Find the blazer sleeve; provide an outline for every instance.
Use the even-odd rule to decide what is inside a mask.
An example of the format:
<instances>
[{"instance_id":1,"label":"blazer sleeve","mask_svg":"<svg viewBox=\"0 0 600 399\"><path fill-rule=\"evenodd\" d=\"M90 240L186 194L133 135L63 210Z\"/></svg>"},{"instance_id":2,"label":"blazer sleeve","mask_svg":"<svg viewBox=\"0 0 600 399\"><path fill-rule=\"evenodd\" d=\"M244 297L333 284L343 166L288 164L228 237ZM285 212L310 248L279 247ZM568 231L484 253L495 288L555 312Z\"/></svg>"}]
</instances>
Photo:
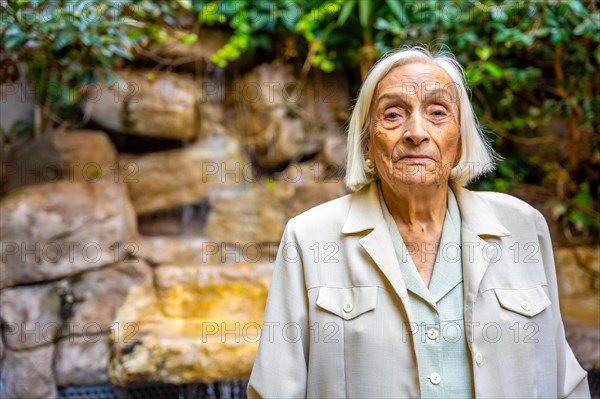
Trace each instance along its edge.
<instances>
[{"instance_id":1,"label":"blazer sleeve","mask_svg":"<svg viewBox=\"0 0 600 399\"><path fill-rule=\"evenodd\" d=\"M290 219L285 229L277 254L271 283L268 294L258 351L247 387L247 395L249 399L260 398L304 398L306 393L308 350L308 301L300 249L293 230L293 219Z\"/></svg>"},{"instance_id":2,"label":"blazer sleeve","mask_svg":"<svg viewBox=\"0 0 600 399\"><path fill-rule=\"evenodd\" d=\"M551 309L554 314L554 335L556 339L556 348L558 361L557 390L557 394L559 398L590 398L590 392L587 377L587 372L580 366L567 342L560 312L556 272L551 240L547 224L540 212L536 210L536 223L541 253L547 279L550 298L552 304Z\"/></svg>"}]
</instances>

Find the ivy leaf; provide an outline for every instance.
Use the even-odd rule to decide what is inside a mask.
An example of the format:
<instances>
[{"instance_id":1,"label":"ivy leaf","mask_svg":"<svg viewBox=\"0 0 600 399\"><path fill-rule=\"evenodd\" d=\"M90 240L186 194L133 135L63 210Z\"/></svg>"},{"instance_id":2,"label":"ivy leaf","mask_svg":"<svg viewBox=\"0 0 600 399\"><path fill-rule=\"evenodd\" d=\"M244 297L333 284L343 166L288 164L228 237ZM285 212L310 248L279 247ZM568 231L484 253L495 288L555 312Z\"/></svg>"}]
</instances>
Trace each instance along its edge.
<instances>
[{"instance_id":1,"label":"ivy leaf","mask_svg":"<svg viewBox=\"0 0 600 399\"><path fill-rule=\"evenodd\" d=\"M491 62L485 62L484 67L494 78L498 79L502 77L503 73L502 69L493 63Z\"/></svg>"},{"instance_id":2,"label":"ivy leaf","mask_svg":"<svg viewBox=\"0 0 600 399\"><path fill-rule=\"evenodd\" d=\"M344 25L347 20L351 14L355 6L356 2L356 0L350 0L345 3L343 7L337 22L337 25L340 26Z\"/></svg>"},{"instance_id":3,"label":"ivy leaf","mask_svg":"<svg viewBox=\"0 0 600 399\"><path fill-rule=\"evenodd\" d=\"M390 9L396 17L396 19L400 24L402 27L407 21L407 17L401 2L398 0L386 0L386 3Z\"/></svg>"},{"instance_id":4,"label":"ivy leaf","mask_svg":"<svg viewBox=\"0 0 600 399\"><path fill-rule=\"evenodd\" d=\"M182 44L184 44L188 45L194 43L198 40L198 35L194 33L190 33L192 34L186 34L182 36L179 40Z\"/></svg>"},{"instance_id":5,"label":"ivy leaf","mask_svg":"<svg viewBox=\"0 0 600 399\"><path fill-rule=\"evenodd\" d=\"M575 225L576 230L581 231L582 231L586 229L590 226L591 222L591 218L586 214L578 210L575 210L569 214L568 220Z\"/></svg>"},{"instance_id":6,"label":"ivy leaf","mask_svg":"<svg viewBox=\"0 0 600 399\"><path fill-rule=\"evenodd\" d=\"M360 23L363 28L368 29L369 27L373 5L374 4L369 1L359 1L359 17Z\"/></svg>"}]
</instances>

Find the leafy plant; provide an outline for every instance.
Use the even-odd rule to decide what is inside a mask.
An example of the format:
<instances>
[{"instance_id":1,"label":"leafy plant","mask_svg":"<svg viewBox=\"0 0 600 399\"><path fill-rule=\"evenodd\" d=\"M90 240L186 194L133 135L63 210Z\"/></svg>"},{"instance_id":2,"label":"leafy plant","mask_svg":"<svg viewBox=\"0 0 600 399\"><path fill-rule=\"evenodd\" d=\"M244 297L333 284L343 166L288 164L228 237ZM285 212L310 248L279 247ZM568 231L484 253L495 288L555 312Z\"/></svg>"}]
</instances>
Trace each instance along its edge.
<instances>
[{"instance_id":1,"label":"leafy plant","mask_svg":"<svg viewBox=\"0 0 600 399\"><path fill-rule=\"evenodd\" d=\"M600 178L596 172L600 163L600 137L598 133L600 101L600 11L593 0L517 2L510 0L485 0L477 2L463 2L456 0L425 0L410 2L395 0L206 0L157 2L145 0L79 2L63 0L0 0L3 9L0 42L13 61L27 64L27 77L35 92L36 112L36 132L42 132L60 120L55 116L79 98L85 85L114 77L113 71L133 59L137 51L149 43L164 40L177 25L177 14L195 14L196 29L207 27L231 30L229 41L211 59L222 68L246 54L261 49L285 60L300 61L304 75L313 67L328 73L339 68L358 78L350 81L355 91L374 61L390 50L407 45L423 45L433 49L451 50L465 68L475 110L498 152L506 158L497 171L475 184L475 188L511 191L530 185L539 185L552 192L562 205L554 215L575 230L599 232L598 221ZM179 37L187 44L199 37L193 32Z\"/></svg>"},{"instance_id":2,"label":"leafy plant","mask_svg":"<svg viewBox=\"0 0 600 399\"><path fill-rule=\"evenodd\" d=\"M589 0L522 2L507 0L468 2L445 0L424 0L416 2L403 2L398 0L296 1L274 1L269 15L261 2L226 0L208 2L199 0L197 7L234 10L237 4L240 13L222 11L212 22L200 19L200 23L228 25L233 31L233 38L215 58L222 67L245 52L276 40L295 44L294 49L285 48L286 53L305 58L303 71L313 67L329 72L339 68L348 70L359 69L363 78L375 60L388 51L403 46L420 44L434 49L451 50L465 68L472 93L472 102L498 152L507 158L493 174L474 185L481 189L512 191L524 184L545 184L547 188L558 187L554 193L565 205L566 212L557 215L561 221L581 229L599 230L594 221L598 219L598 201L600 181L590 171L597 169L600 162L599 118L596 110L600 109L600 82L597 78L600 64L600 11L595 2ZM286 7L297 7L303 15L299 18L282 19L281 14ZM272 23L248 23L238 14L261 15ZM564 177L559 184L547 164L554 164ZM592 204L582 211L582 192L588 193Z\"/></svg>"},{"instance_id":3,"label":"leafy plant","mask_svg":"<svg viewBox=\"0 0 600 399\"><path fill-rule=\"evenodd\" d=\"M0 28L0 45L14 63L24 62L27 67L27 80L32 88L35 107L35 131L37 135L50 129L60 118L80 97L86 86L104 81L113 82L119 80L113 71L126 60L133 60L136 47L152 41L163 41L168 35L166 28L176 25L175 14L191 9L191 2L182 0L166 2L143 0L120 1L104 0L91 2L66 0L1 0L0 4L2 11L2 24Z\"/></svg>"}]
</instances>

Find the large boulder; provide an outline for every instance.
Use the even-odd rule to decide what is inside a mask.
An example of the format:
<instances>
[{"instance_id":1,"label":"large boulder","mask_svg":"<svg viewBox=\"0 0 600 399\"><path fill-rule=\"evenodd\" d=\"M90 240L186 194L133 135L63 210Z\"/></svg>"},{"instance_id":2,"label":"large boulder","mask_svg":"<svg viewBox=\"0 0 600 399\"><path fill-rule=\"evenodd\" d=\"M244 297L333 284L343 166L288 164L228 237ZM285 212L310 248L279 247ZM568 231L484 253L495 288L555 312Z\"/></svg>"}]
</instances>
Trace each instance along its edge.
<instances>
[{"instance_id":1,"label":"large boulder","mask_svg":"<svg viewBox=\"0 0 600 399\"><path fill-rule=\"evenodd\" d=\"M561 311L565 326L566 335L570 345L577 359L584 368L589 370L595 367L600 367L600 323L600 248L597 244L588 246L560 247L554 248L554 256L557 269L558 285Z\"/></svg>"},{"instance_id":2,"label":"large boulder","mask_svg":"<svg viewBox=\"0 0 600 399\"><path fill-rule=\"evenodd\" d=\"M295 75L291 66L275 62L271 64L261 64L231 84L227 91L228 116L226 123L251 154L254 161L262 167L268 168L284 164L291 161L299 162L303 157L318 153L323 144L326 135L341 132L341 127L335 117L335 107L346 102L342 99L336 100L335 90L320 90L318 85L309 79L302 79Z\"/></svg>"},{"instance_id":3,"label":"large boulder","mask_svg":"<svg viewBox=\"0 0 600 399\"><path fill-rule=\"evenodd\" d=\"M186 37L191 32L181 31L176 31L164 41L153 43L151 50L161 57L172 59L172 63L179 65L179 64L200 62L205 65L211 62L210 57L226 44L229 38L230 34L221 31L209 30L201 30L196 41L189 43L181 39Z\"/></svg>"},{"instance_id":4,"label":"large boulder","mask_svg":"<svg viewBox=\"0 0 600 399\"><path fill-rule=\"evenodd\" d=\"M61 303L55 284L50 283L32 286L9 288L0 291L0 316L3 326L3 335L2 339L10 349L15 350L29 349L50 344L60 335L62 327L62 321L60 313Z\"/></svg>"},{"instance_id":5,"label":"large boulder","mask_svg":"<svg viewBox=\"0 0 600 399\"><path fill-rule=\"evenodd\" d=\"M111 178L103 178L93 182L80 182L60 181L31 186L20 189L3 198L0 204L1 231L0 288L61 278L122 260L129 253L128 248L136 233L136 219L128 197L125 185L113 182Z\"/></svg>"},{"instance_id":6,"label":"large boulder","mask_svg":"<svg viewBox=\"0 0 600 399\"><path fill-rule=\"evenodd\" d=\"M167 317L180 318L202 318L208 320L214 320L225 318L238 321L259 319L264 311L265 301L271 279L272 263L239 263L234 265L202 265L198 266L182 265L165 265L157 267L155 271L155 283L161 308Z\"/></svg>"},{"instance_id":7,"label":"large boulder","mask_svg":"<svg viewBox=\"0 0 600 399\"><path fill-rule=\"evenodd\" d=\"M277 185L283 186L280 190L289 194L282 197L287 220L311 208L349 193L344 183L343 176L337 166L316 161L309 161L298 164L292 164L282 172L276 176L275 181Z\"/></svg>"},{"instance_id":8,"label":"large boulder","mask_svg":"<svg viewBox=\"0 0 600 399\"><path fill-rule=\"evenodd\" d=\"M313 207L346 194L347 193L342 176L331 175L327 165L316 161L310 161L299 164L292 164L282 172L276 174L273 179L259 180L255 183L242 188L215 192L211 197L211 209L204 227L204 234L208 240L223 243L235 243L241 246L269 243L279 243L286 224L289 219Z\"/></svg>"},{"instance_id":9,"label":"large boulder","mask_svg":"<svg viewBox=\"0 0 600 399\"><path fill-rule=\"evenodd\" d=\"M27 185L56 181L62 179L72 181L86 181L95 182L102 176L117 176L116 151L114 146L104 132L91 130L54 130L28 143L15 148L11 152L7 162L3 165L6 175L8 191Z\"/></svg>"},{"instance_id":10,"label":"large boulder","mask_svg":"<svg viewBox=\"0 0 600 399\"><path fill-rule=\"evenodd\" d=\"M113 333L113 350L110 368L111 382L118 385L155 381L179 384L190 382L212 382L228 380L243 380L249 377L256 354L272 266L268 264L243 264L222 266L169 266L160 271L160 297L150 284L138 287L131 291L124 305L119 311L115 327L119 329ZM235 287L233 291L225 282ZM196 300L201 305L196 310ZM165 305L167 314L162 312ZM250 298L248 303L243 298Z\"/></svg>"},{"instance_id":11,"label":"large boulder","mask_svg":"<svg viewBox=\"0 0 600 399\"><path fill-rule=\"evenodd\" d=\"M201 83L186 75L159 71L160 72L138 71L133 72L121 71L119 77L123 82L113 84L109 86L102 85L89 88L85 99L82 103L84 113L90 116L91 120L106 129L117 132L147 136L169 138L183 140L190 140L196 137L200 131L199 98Z\"/></svg>"},{"instance_id":12,"label":"large boulder","mask_svg":"<svg viewBox=\"0 0 600 399\"><path fill-rule=\"evenodd\" d=\"M0 398L13 399L49 399L57 397L56 383L53 371L53 364L54 344L48 344L35 349L20 351L16 351L8 350L2 363L0 371Z\"/></svg>"},{"instance_id":13,"label":"large boulder","mask_svg":"<svg viewBox=\"0 0 600 399\"><path fill-rule=\"evenodd\" d=\"M210 240L217 242L237 243L244 245L251 243L279 243L287 220L286 210L283 205L282 195L289 196L276 187L268 184L265 180L244 188L220 191L211 196L211 211L208 216L204 231L204 235Z\"/></svg>"},{"instance_id":14,"label":"large boulder","mask_svg":"<svg viewBox=\"0 0 600 399\"><path fill-rule=\"evenodd\" d=\"M108 383L109 379L108 375L108 371L110 356L110 334L98 334L83 336L74 336L62 339L57 343L56 348L54 364L56 377L56 382L58 386L70 386L99 385Z\"/></svg>"},{"instance_id":15,"label":"large boulder","mask_svg":"<svg viewBox=\"0 0 600 399\"><path fill-rule=\"evenodd\" d=\"M3 324L3 340L10 349L19 350L32 348L53 343L61 336L67 337L76 335L93 337L99 334L108 333L113 326L117 310L123 303L130 287L152 280L151 268L142 259L132 259L96 270L50 283L3 289L0 293L0 318Z\"/></svg>"},{"instance_id":16,"label":"large boulder","mask_svg":"<svg viewBox=\"0 0 600 399\"><path fill-rule=\"evenodd\" d=\"M278 243L222 243L205 238L195 237L140 236L138 243L139 248L135 255L154 265L165 264L228 264L246 262L273 262L277 251Z\"/></svg>"},{"instance_id":17,"label":"large boulder","mask_svg":"<svg viewBox=\"0 0 600 399\"><path fill-rule=\"evenodd\" d=\"M110 332L115 320L117 311L123 303L129 291L134 287L152 281L152 270L144 260L133 258L104 268L77 276L69 280L67 289L73 298L70 313L66 319L68 329L63 329L63 336L74 335L96 335Z\"/></svg>"},{"instance_id":18,"label":"large boulder","mask_svg":"<svg viewBox=\"0 0 600 399\"><path fill-rule=\"evenodd\" d=\"M209 192L235 186L239 187L246 183L247 177L252 178L252 172L247 166L244 155L238 141L224 136L211 136L183 148L139 155L122 155L120 159L121 169L129 171L126 180L133 205L138 215L169 209L188 204L192 204L207 199Z\"/></svg>"}]
</instances>

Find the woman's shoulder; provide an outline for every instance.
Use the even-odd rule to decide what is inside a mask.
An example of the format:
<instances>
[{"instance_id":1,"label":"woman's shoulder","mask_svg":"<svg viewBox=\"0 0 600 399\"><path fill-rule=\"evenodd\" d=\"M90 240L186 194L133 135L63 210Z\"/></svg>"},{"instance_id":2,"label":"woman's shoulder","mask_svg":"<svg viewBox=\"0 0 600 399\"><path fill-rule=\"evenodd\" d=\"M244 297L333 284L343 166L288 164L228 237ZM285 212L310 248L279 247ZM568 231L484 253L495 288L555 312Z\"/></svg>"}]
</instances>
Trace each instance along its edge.
<instances>
[{"instance_id":1,"label":"woman's shoulder","mask_svg":"<svg viewBox=\"0 0 600 399\"><path fill-rule=\"evenodd\" d=\"M353 193L334 199L326 202L309 209L298 215L293 218L293 222L295 226L300 226L304 227L313 226L317 226L317 227L326 225L332 227L339 224L340 228L344 223L350 208Z\"/></svg>"},{"instance_id":2,"label":"woman's shoulder","mask_svg":"<svg viewBox=\"0 0 600 399\"><path fill-rule=\"evenodd\" d=\"M530 204L514 196L505 193L486 191L470 191L470 194L478 198L478 200L486 204L488 209L495 214L498 219L504 223L521 225L522 224L531 224L532 227L536 226L538 227L546 223L545 219L541 212Z\"/></svg>"},{"instance_id":3,"label":"woman's shoulder","mask_svg":"<svg viewBox=\"0 0 600 399\"><path fill-rule=\"evenodd\" d=\"M537 211L532 205L512 195L504 193L488 191L471 191L471 193L487 203L491 207L498 210L504 210L510 212L514 212L528 214L536 213Z\"/></svg>"}]
</instances>

